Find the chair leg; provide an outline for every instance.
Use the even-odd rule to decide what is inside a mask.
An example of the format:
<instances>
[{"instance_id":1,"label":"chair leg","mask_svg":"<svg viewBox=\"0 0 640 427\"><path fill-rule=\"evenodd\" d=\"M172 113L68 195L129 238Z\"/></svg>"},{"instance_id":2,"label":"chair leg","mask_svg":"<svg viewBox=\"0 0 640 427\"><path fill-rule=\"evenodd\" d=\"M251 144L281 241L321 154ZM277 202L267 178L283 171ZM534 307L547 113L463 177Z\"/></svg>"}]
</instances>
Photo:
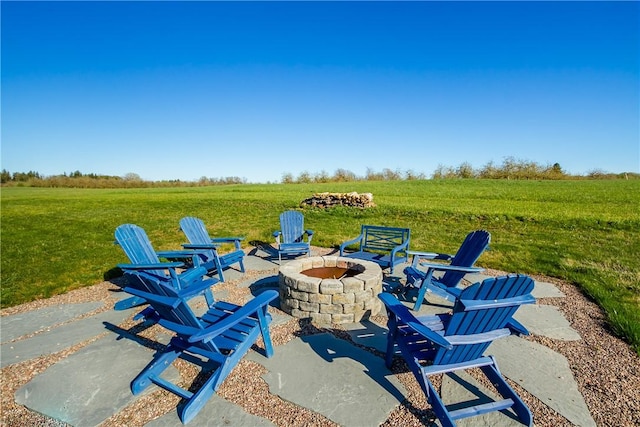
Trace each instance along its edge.
<instances>
[{"instance_id":1,"label":"chair leg","mask_svg":"<svg viewBox=\"0 0 640 427\"><path fill-rule=\"evenodd\" d=\"M428 402L431 404L433 410L443 427L457 427L454 421L450 416L445 404L443 402L430 381L426 378L426 383L423 387L423 391L425 391Z\"/></svg>"},{"instance_id":2,"label":"chair leg","mask_svg":"<svg viewBox=\"0 0 640 427\"><path fill-rule=\"evenodd\" d=\"M220 377L222 368L220 366L200 388L179 410L179 417L183 424L186 424L192 420L199 412L209 399L215 392L221 383Z\"/></svg>"},{"instance_id":3,"label":"chair leg","mask_svg":"<svg viewBox=\"0 0 640 427\"><path fill-rule=\"evenodd\" d=\"M271 320L270 314L264 312L261 308L258 312L258 318L262 337L265 349L265 354L268 358L272 356L274 352L269 330L269 324ZM265 312L267 309L265 306Z\"/></svg>"},{"instance_id":4,"label":"chair leg","mask_svg":"<svg viewBox=\"0 0 640 427\"><path fill-rule=\"evenodd\" d=\"M494 363L493 364L480 367L484 374L491 382L500 394L505 398L509 398L513 401L513 405L511 407L518 417L518 418L523 424L531 426L532 424L532 414L516 392L508 384L498 369L497 364L493 356L490 356Z\"/></svg>"},{"instance_id":5,"label":"chair leg","mask_svg":"<svg viewBox=\"0 0 640 427\"><path fill-rule=\"evenodd\" d=\"M397 330L397 324L395 318L395 316L391 315L388 324L387 344L385 358L385 364L387 368L391 369L393 360L395 345Z\"/></svg>"},{"instance_id":6,"label":"chair leg","mask_svg":"<svg viewBox=\"0 0 640 427\"><path fill-rule=\"evenodd\" d=\"M130 297L117 302L114 306L114 310L125 310L137 306L142 305L148 303L145 299L141 297L133 296L135 297Z\"/></svg>"},{"instance_id":7,"label":"chair leg","mask_svg":"<svg viewBox=\"0 0 640 427\"><path fill-rule=\"evenodd\" d=\"M418 289L418 293L417 297L413 310L418 312L424 300L427 289L427 282L426 284L424 280L420 283L420 287Z\"/></svg>"},{"instance_id":8,"label":"chair leg","mask_svg":"<svg viewBox=\"0 0 640 427\"><path fill-rule=\"evenodd\" d=\"M159 377L163 371L169 367L173 361L179 357L182 352L182 350L170 344L165 351L156 355L150 364L146 366L131 383L131 389L133 394L136 395L140 393L153 383L150 377Z\"/></svg>"},{"instance_id":9,"label":"chair leg","mask_svg":"<svg viewBox=\"0 0 640 427\"><path fill-rule=\"evenodd\" d=\"M215 299L212 292L210 288L209 288L205 290L204 295L206 301L209 308L213 306L215 302Z\"/></svg>"},{"instance_id":10,"label":"chair leg","mask_svg":"<svg viewBox=\"0 0 640 427\"><path fill-rule=\"evenodd\" d=\"M419 311L420 307L424 300L427 289L431 284L432 277L433 271L430 267L426 272L425 276L420 283L417 300L414 306L414 311ZM419 279L416 278L417 283Z\"/></svg>"}]
</instances>

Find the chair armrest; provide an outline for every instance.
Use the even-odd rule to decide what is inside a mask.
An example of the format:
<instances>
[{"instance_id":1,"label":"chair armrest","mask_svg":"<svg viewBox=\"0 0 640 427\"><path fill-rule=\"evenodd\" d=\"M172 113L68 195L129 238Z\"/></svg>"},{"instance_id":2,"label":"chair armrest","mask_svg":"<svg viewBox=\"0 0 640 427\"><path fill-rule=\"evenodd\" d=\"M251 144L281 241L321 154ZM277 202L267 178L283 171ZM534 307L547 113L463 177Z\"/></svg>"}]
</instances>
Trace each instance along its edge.
<instances>
[{"instance_id":1,"label":"chair armrest","mask_svg":"<svg viewBox=\"0 0 640 427\"><path fill-rule=\"evenodd\" d=\"M422 259L429 259L431 260L435 259L440 260L451 261L454 256L449 254L430 252L411 251L407 251L407 254L413 256L412 263L414 267L418 265Z\"/></svg>"},{"instance_id":2,"label":"chair armrest","mask_svg":"<svg viewBox=\"0 0 640 427\"><path fill-rule=\"evenodd\" d=\"M388 310L400 320L399 324L405 324L413 330L435 344L448 349L452 349L453 345L444 337L423 324L410 312L408 308L399 302L393 295L386 293L382 293L378 295Z\"/></svg>"},{"instance_id":3,"label":"chair armrest","mask_svg":"<svg viewBox=\"0 0 640 427\"><path fill-rule=\"evenodd\" d=\"M184 263L180 262L162 262L164 263L141 264L116 264L117 267L123 270L158 270L179 268L184 266Z\"/></svg>"},{"instance_id":4,"label":"chair armrest","mask_svg":"<svg viewBox=\"0 0 640 427\"><path fill-rule=\"evenodd\" d=\"M152 293L147 292L134 288L130 287L126 287L122 289L128 293L145 299L145 300L154 302L156 301L161 304L175 308L178 306L181 301L180 299L175 297L163 296Z\"/></svg>"},{"instance_id":5,"label":"chair armrest","mask_svg":"<svg viewBox=\"0 0 640 427\"><path fill-rule=\"evenodd\" d=\"M266 307L270 302L278 297L278 292L274 290L268 290L261 293L236 311L231 315L216 323L211 325L200 332L189 337L188 341L191 343L210 339L225 331L246 319L247 317L261 309Z\"/></svg>"},{"instance_id":6,"label":"chair armrest","mask_svg":"<svg viewBox=\"0 0 640 427\"><path fill-rule=\"evenodd\" d=\"M409 240L408 240L393 248L390 255L393 260L398 252L402 252L404 250L406 253L406 250L409 244Z\"/></svg>"},{"instance_id":7,"label":"chair armrest","mask_svg":"<svg viewBox=\"0 0 640 427\"><path fill-rule=\"evenodd\" d=\"M246 238L243 237L220 237L216 238L212 238L211 240L212 244L217 245L225 244L229 244L233 243L236 249L241 249L241 244L240 242Z\"/></svg>"},{"instance_id":8,"label":"chair armrest","mask_svg":"<svg viewBox=\"0 0 640 427\"><path fill-rule=\"evenodd\" d=\"M178 298L189 299L202 293L207 290L212 286L218 283L220 281L215 278L208 278L200 281L196 283L189 283L188 287L178 290Z\"/></svg>"},{"instance_id":9,"label":"chair armrest","mask_svg":"<svg viewBox=\"0 0 640 427\"><path fill-rule=\"evenodd\" d=\"M307 235L312 236L314 233L314 231L310 229L306 229L308 230L305 230L305 232Z\"/></svg>"},{"instance_id":10,"label":"chair armrest","mask_svg":"<svg viewBox=\"0 0 640 427\"><path fill-rule=\"evenodd\" d=\"M206 255L206 252L202 251L194 250L173 250L171 251L159 251L155 253L159 256L158 257L170 259L177 258L190 258L196 255Z\"/></svg>"},{"instance_id":11,"label":"chair armrest","mask_svg":"<svg viewBox=\"0 0 640 427\"><path fill-rule=\"evenodd\" d=\"M530 293L525 295L497 300L472 300L460 299L459 301L464 307L465 311L477 310L491 308L499 308L517 306L524 304L535 304L536 300Z\"/></svg>"},{"instance_id":12,"label":"chair armrest","mask_svg":"<svg viewBox=\"0 0 640 427\"><path fill-rule=\"evenodd\" d=\"M360 243L364 237L364 234L360 234L359 236L351 240L346 241L341 244L339 250L340 248L340 256L342 256L345 248L353 244Z\"/></svg>"},{"instance_id":13,"label":"chair armrest","mask_svg":"<svg viewBox=\"0 0 640 427\"><path fill-rule=\"evenodd\" d=\"M212 243L224 243L237 241L241 241L245 239L245 237L219 237L217 238L213 238L211 239Z\"/></svg>"},{"instance_id":14,"label":"chair armrest","mask_svg":"<svg viewBox=\"0 0 640 427\"><path fill-rule=\"evenodd\" d=\"M511 318L507 324L507 328L509 328L512 332L513 333L517 335L529 335L529 332L527 328L515 319Z\"/></svg>"},{"instance_id":15,"label":"chair armrest","mask_svg":"<svg viewBox=\"0 0 640 427\"><path fill-rule=\"evenodd\" d=\"M195 244L189 243L187 244L182 244L182 246L186 249L196 249L194 250L200 249L205 250L203 249L212 250L217 250L217 249L219 245L213 244L214 243L206 244L203 243L199 244Z\"/></svg>"},{"instance_id":16,"label":"chair armrest","mask_svg":"<svg viewBox=\"0 0 640 427\"><path fill-rule=\"evenodd\" d=\"M180 281L190 285L194 280L199 280L208 273L205 267L198 266L198 267L189 268L189 269L182 272L175 277Z\"/></svg>"},{"instance_id":17,"label":"chair armrest","mask_svg":"<svg viewBox=\"0 0 640 427\"><path fill-rule=\"evenodd\" d=\"M419 265L422 267L427 267L428 270L443 271L455 271L467 273L478 273L484 271L485 269L481 267L473 267L455 266L443 264L427 263L420 263Z\"/></svg>"},{"instance_id":18,"label":"chair armrest","mask_svg":"<svg viewBox=\"0 0 640 427\"><path fill-rule=\"evenodd\" d=\"M148 292L132 287L126 287L122 290L136 296L142 297L149 301L156 301L170 305L175 308L180 301L175 302L174 299L189 299L207 290L211 286L218 282L218 280L214 278L202 280L198 283L192 283L189 287L182 289L172 289L176 292L176 296L163 296Z\"/></svg>"},{"instance_id":19,"label":"chair armrest","mask_svg":"<svg viewBox=\"0 0 640 427\"><path fill-rule=\"evenodd\" d=\"M452 345L467 345L484 343L493 341L497 339L506 337L511 335L511 331L507 328L503 328L481 333L466 335L450 335L446 337Z\"/></svg>"}]
</instances>

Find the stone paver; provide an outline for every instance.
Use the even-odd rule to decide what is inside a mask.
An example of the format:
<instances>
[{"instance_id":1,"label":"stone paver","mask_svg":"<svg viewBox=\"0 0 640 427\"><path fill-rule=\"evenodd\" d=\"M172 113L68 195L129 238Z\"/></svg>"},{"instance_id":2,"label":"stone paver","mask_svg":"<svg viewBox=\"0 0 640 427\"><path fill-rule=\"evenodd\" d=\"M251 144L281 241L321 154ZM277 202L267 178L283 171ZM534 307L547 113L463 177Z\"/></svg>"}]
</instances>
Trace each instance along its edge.
<instances>
[{"instance_id":1,"label":"stone paver","mask_svg":"<svg viewBox=\"0 0 640 427\"><path fill-rule=\"evenodd\" d=\"M214 394L203 408L194 419L189 422L188 427L218 427L222 426L237 427L262 427L275 426L272 422L264 418L249 414L240 407ZM145 427L174 427L182 425L177 414L177 410L174 410L161 417L146 424Z\"/></svg>"},{"instance_id":2,"label":"stone paver","mask_svg":"<svg viewBox=\"0 0 640 427\"><path fill-rule=\"evenodd\" d=\"M269 385L270 391L286 400L319 413L334 421L344 427L376 426L385 421L390 413L404 398L405 390L401 383L385 368L383 358L378 357L330 334L319 334L295 339L283 346L278 347L274 356L268 359L254 352L247 357L265 366L270 371L263 376Z\"/></svg>"},{"instance_id":3,"label":"stone paver","mask_svg":"<svg viewBox=\"0 0 640 427\"><path fill-rule=\"evenodd\" d=\"M454 405L461 402L473 401L474 405L486 403L502 399L497 393L484 387L470 375L463 371L457 371L443 376L440 395L445 405ZM514 427L523 425L517 418L514 412L510 411L504 411L494 412L462 419L456 421L457 427ZM441 425L438 419L436 424Z\"/></svg>"},{"instance_id":4,"label":"stone paver","mask_svg":"<svg viewBox=\"0 0 640 427\"><path fill-rule=\"evenodd\" d=\"M547 405L565 417L575 425L582 426L592 426L596 425L577 386L568 363L565 357L542 345L514 336L510 336L503 339L494 341L484 354L495 356L500 370L506 376L520 385Z\"/></svg>"},{"instance_id":5,"label":"stone paver","mask_svg":"<svg viewBox=\"0 0 640 427\"><path fill-rule=\"evenodd\" d=\"M386 325L381 325L375 322L368 320L363 320L359 322L342 325L355 343L361 345L369 347L384 353L386 352L388 330Z\"/></svg>"},{"instance_id":6,"label":"stone paver","mask_svg":"<svg viewBox=\"0 0 640 427\"><path fill-rule=\"evenodd\" d=\"M110 335L85 347L68 357L53 365L17 391L15 395L16 402L33 410L74 426L96 426L134 401L137 397L132 395L129 382L151 361L153 351L132 340L124 338L118 340L116 336ZM175 368L171 367L164 373L165 377L174 381L178 380L179 374ZM149 387L148 391L157 390L157 387Z\"/></svg>"},{"instance_id":7,"label":"stone paver","mask_svg":"<svg viewBox=\"0 0 640 427\"><path fill-rule=\"evenodd\" d=\"M7 316L0 317L0 332L1 342L8 342L23 336L52 327L55 325L68 321L102 307L105 304L99 302L93 302L70 304L65 304L54 306L46 307L28 312Z\"/></svg>"},{"instance_id":8,"label":"stone paver","mask_svg":"<svg viewBox=\"0 0 640 427\"><path fill-rule=\"evenodd\" d=\"M544 336L555 339L566 341L576 341L582 339L576 330L572 328L567 320L557 307L549 305L532 304L521 306L513 317L527 328L531 334Z\"/></svg>"},{"instance_id":9,"label":"stone paver","mask_svg":"<svg viewBox=\"0 0 640 427\"><path fill-rule=\"evenodd\" d=\"M557 287L550 283L539 281L536 280L534 288L531 294L536 298L544 298L555 297L553 298L562 297L566 297Z\"/></svg>"},{"instance_id":10,"label":"stone paver","mask_svg":"<svg viewBox=\"0 0 640 427\"><path fill-rule=\"evenodd\" d=\"M49 331L40 333L30 338L18 341L2 344L0 348L0 366L2 367L44 355L58 352L107 331L104 322L117 325L126 319L132 312L110 310L78 321L65 324Z\"/></svg>"}]
</instances>

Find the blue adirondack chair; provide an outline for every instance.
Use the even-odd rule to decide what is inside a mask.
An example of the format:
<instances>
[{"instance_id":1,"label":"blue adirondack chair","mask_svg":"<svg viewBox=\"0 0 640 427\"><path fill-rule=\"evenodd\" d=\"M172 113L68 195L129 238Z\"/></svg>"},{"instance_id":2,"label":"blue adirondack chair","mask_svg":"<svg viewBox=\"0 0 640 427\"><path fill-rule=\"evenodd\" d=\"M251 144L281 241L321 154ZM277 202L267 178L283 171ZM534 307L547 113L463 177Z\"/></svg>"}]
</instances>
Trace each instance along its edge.
<instances>
[{"instance_id":1,"label":"blue adirondack chair","mask_svg":"<svg viewBox=\"0 0 640 427\"><path fill-rule=\"evenodd\" d=\"M419 310L427 292L430 292L444 299L453 302L458 298L462 289L458 287L465 274L480 272L485 269L472 266L488 246L491 238L490 233L484 230L477 230L468 234L455 255L436 253L413 252L414 256L411 266L407 267L404 271L406 275L406 287L411 288L418 288L418 294L413 310ZM422 261L425 259L449 261L449 264L429 263ZM432 275L437 271L444 271L443 277L437 278Z\"/></svg>"},{"instance_id":2,"label":"blue adirondack chair","mask_svg":"<svg viewBox=\"0 0 640 427\"><path fill-rule=\"evenodd\" d=\"M410 242L410 228L405 228L369 225L362 225L360 235L353 239L344 242L339 246L340 256L362 259L374 262L378 264L383 268L390 268L390 274L393 274L395 266L408 261L408 250ZM357 245L357 251L349 253L345 250L352 245Z\"/></svg>"},{"instance_id":3,"label":"blue adirondack chair","mask_svg":"<svg viewBox=\"0 0 640 427\"><path fill-rule=\"evenodd\" d=\"M302 213L290 210L280 214L279 219L281 228L273 233L276 240L279 262L281 262L282 254L289 255L295 255L306 254L310 257L310 245L313 235L313 230L304 228L304 218Z\"/></svg>"},{"instance_id":4,"label":"blue adirondack chair","mask_svg":"<svg viewBox=\"0 0 640 427\"><path fill-rule=\"evenodd\" d=\"M138 280L124 290L146 300L157 315L158 324L175 333L169 344L155 354L154 358L136 377L131 384L132 392L135 396L154 384L184 399L178 406L178 417L185 424L193 419L233 369L256 341L262 336L265 355L270 358L273 354L273 348L269 331L270 316L267 304L279 296L275 290L264 291L243 306L221 301L215 302L206 313L199 317L194 314L187 302L188 296L208 288L209 284L205 280L184 290L179 290L155 280L148 280L144 275L137 275ZM197 377L187 390L162 377L162 373L178 358L200 367L202 375L209 374L208 378L202 381Z\"/></svg>"},{"instance_id":5,"label":"blue adirondack chair","mask_svg":"<svg viewBox=\"0 0 640 427\"><path fill-rule=\"evenodd\" d=\"M385 293L379 295L387 310L389 329L386 354L386 365L391 368L393 358L398 349L423 390L436 415L444 427L455 426L455 420L495 411L512 410L520 421L526 425L532 425L531 413L522 400L508 384L501 374L494 356L484 356L484 352L493 340L514 334L528 334L527 329L511 317L521 304L535 303L535 299L530 293L535 285L531 278L519 274L488 279L470 286L461 292L452 313L418 318L391 294ZM474 404L474 400L445 405L429 378L433 375L478 367L495 387L503 399L482 404Z\"/></svg>"},{"instance_id":6,"label":"blue adirondack chair","mask_svg":"<svg viewBox=\"0 0 640 427\"><path fill-rule=\"evenodd\" d=\"M206 272L206 268L191 268L178 273L177 269L186 266L181 262L161 262L159 257L175 259L185 258L190 260L200 255L200 251L193 250L156 252L143 228L133 224L124 224L117 227L115 233L116 242L123 250L129 259L130 264L117 264L124 272L143 276L150 280L154 280L160 283L173 287L178 290L187 289L194 283L200 284L203 280L209 285L200 292L206 299L208 307L215 303L210 287L219 281L214 278L202 279ZM145 299L134 296L117 302L114 307L117 310L123 310L148 303ZM154 311L145 309L135 317L145 317Z\"/></svg>"},{"instance_id":7,"label":"blue adirondack chair","mask_svg":"<svg viewBox=\"0 0 640 427\"><path fill-rule=\"evenodd\" d=\"M178 224L190 243L181 245L186 249L204 250L195 258L195 265L205 267L209 274L217 274L221 282L224 282L223 270L227 269L233 264L238 263L241 272L245 272L243 260L245 254L241 247L240 241L244 239L243 237L233 237L211 238L208 233L206 226L201 219L193 217L183 217ZM217 249L219 245L229 243L234 244L235 250L219 256Z\"/></svg>"}]
</instances>

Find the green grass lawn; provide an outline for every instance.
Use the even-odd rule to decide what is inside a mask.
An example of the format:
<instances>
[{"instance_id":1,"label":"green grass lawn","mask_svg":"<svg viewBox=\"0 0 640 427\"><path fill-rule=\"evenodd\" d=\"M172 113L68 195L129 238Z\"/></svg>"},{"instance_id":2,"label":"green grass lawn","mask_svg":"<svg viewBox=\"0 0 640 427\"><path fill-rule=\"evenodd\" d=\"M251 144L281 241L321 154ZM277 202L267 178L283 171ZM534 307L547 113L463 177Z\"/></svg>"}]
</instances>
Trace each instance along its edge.
<instances>
[{"instance_id":1,"label":"green grass lawn","mask_svg":"<svg viewBox=\"0 0 640 427\"><path fill-rule=\"evenodd\" d=\"M606 311L613 330L640 351L640 180L528 181L486 180L425 180L312 184L258 184L200 187L133 189L53 189L21 187L3 187L1 197L1 305L7 307L100 282L118 262L126 262L125 254L114 244L113 231L121 223L136 223L145 229L157 250L176 249L185 240L178 230L178 220L184 216L198 216L206 222L212 235L243 235L247 246L256 241L273 242L271 233L278 228L278 215L282 210L298 208L301 201L316 192L372 192L377 207L365 210L352 208L304 209L306 225L315 230L313 241L317 246L336 247L343 241L356 236L362 223L412 228L411 250L454 252L470 230L482 228L492 233L491 250L482 255L478 265L513 272L547 275L567 280L578 285Z\"/></svg>"}]
</instances>

